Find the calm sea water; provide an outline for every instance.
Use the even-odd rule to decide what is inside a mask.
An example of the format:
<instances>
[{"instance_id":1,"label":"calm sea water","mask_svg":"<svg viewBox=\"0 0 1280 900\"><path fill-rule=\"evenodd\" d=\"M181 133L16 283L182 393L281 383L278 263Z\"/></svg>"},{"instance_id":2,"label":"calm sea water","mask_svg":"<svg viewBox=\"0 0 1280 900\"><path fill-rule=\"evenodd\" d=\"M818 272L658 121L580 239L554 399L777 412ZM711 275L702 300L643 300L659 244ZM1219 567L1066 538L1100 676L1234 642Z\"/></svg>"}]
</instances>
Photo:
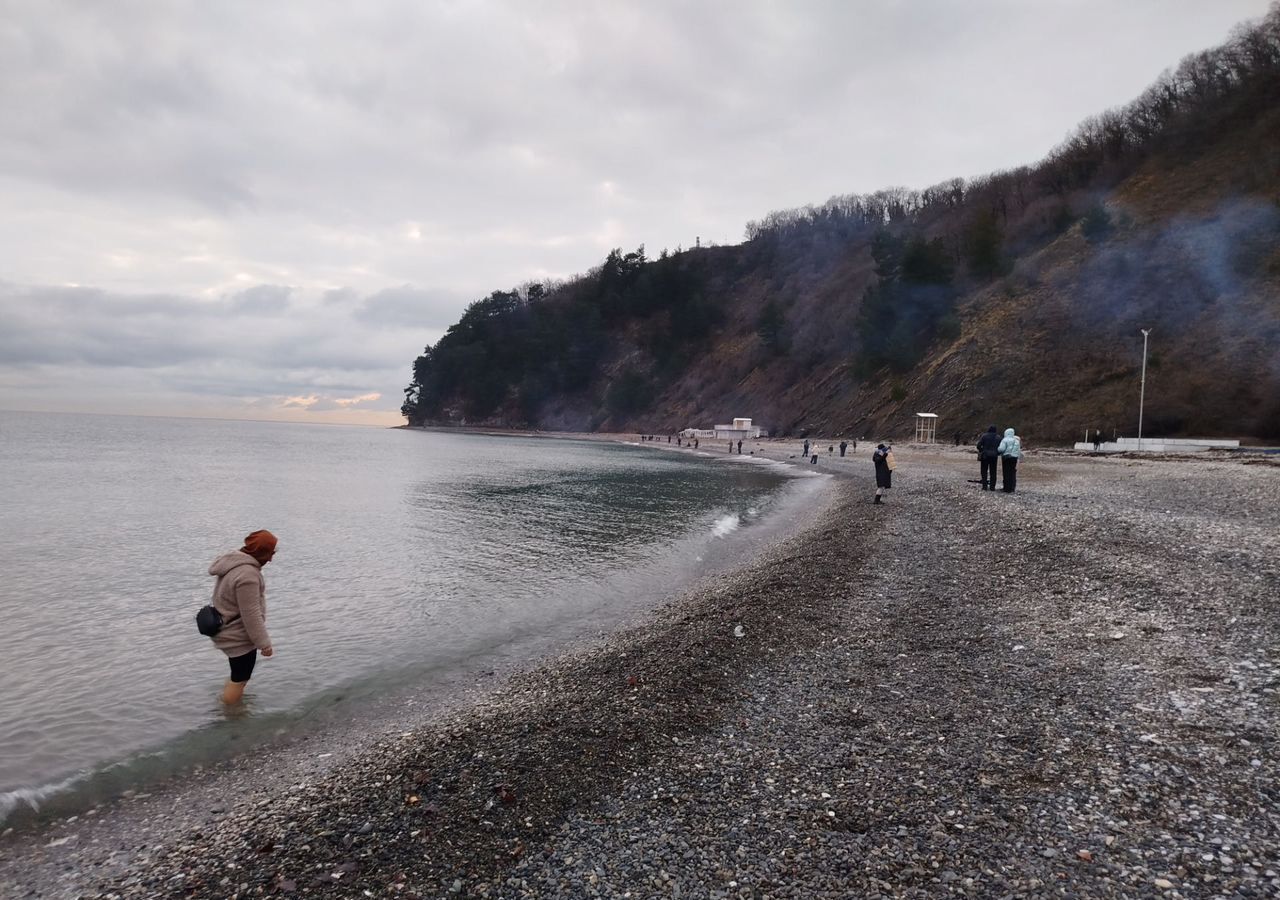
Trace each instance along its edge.
<instances>
[{"instance_id":1,"label":"calm sea water","mask_svg":"<svg viewBox=\"0 0 1280 900\"><path fill-rule=\"evenodd\" d=\"M5 563L0 579L0 675L0 816L115 769L142 771L167 748L195 741L234 747L260 721L300 716L317 697L345 685L362 685L366 696L380 686L535 655L663 600L706 569L745 552L812 496L817 483L743 458L708 458L609 443L268 423L0 412L0 539ZM264 569L275 658L258 660L246 715L229 719L215 698L227 671L226 660L194 628L193 614L211 595L207 565L256 528L270 528L281 540L275 560Z\"/></svg>"}]
</instances>

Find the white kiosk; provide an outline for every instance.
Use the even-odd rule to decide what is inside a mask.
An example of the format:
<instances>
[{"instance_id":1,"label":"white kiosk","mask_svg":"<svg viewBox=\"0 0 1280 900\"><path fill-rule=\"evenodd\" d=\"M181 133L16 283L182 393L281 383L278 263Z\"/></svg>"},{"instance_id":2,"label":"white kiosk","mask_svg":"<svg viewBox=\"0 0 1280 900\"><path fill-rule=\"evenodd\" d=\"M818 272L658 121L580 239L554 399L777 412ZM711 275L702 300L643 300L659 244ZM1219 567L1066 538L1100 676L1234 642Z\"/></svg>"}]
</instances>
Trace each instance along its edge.
<instances>
[{"instance_id":1,"label":"white kiosk","mask_svg":"<svg viewBox=\"0 0 1280 900\"><path fill-rule=\"evenodd\" d=\"M917 413L915 421L916 425L914 442L919 443L936 443L936 430L938 415L933 413Z\"/></svg>"}]
</instances>

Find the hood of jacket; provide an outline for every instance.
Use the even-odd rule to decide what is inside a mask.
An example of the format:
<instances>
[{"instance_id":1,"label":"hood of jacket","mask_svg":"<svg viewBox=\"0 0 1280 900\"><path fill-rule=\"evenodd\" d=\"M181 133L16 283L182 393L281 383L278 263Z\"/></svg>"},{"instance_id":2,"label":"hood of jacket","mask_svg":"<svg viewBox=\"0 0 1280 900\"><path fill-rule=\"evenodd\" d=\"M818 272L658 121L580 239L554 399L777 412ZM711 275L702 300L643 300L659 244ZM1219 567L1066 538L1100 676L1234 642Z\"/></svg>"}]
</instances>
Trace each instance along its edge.
<instances>
[{"instance_id":1,"label":"hood of jacket","mask_svg":"<svg viewBox=\"0 0 1280 900\"><path fill-rule=\"evenodd\" d=\"M1011 438L1015 436L1015 428L1007 428L1004 433L1004 438Z\"/></svg>"},{"instance_id":2,"label":"hood of jacket","mask_svg":"<svg viewBox=\"0 0 1280 900\"><path fill-rule=\"evenodd\" d=\"M997 433L997 427L994 425L990 425L986 431L993 434Z\"/></svg>"},{"instance_id":3,"label":"hood of jacket","mask_svg":"<svg viewBox=\"0 0 1280 900\"><path fill-rule=\"evenodd\" d=\"M208 570L209 574L216 577L221 577L239 566L250 565L260 569L261 565L255 558L244 552L237 550L219 556L212 562Z\"/></svg>"}]
</instances>

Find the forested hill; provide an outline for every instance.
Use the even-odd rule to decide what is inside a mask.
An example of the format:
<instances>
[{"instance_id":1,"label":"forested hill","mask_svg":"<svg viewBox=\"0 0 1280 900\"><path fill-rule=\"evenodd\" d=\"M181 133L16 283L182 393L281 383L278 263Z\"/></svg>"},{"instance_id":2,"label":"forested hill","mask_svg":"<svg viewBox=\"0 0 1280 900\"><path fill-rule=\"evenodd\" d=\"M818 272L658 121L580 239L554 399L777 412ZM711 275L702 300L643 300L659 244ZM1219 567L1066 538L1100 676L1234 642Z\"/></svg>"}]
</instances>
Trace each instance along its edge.
<instances>
[{"instance_id":1,"label":"forested hill","mask_svg":"<svg viewBox=\"0 0 1280 900\"><path fill-rule=\"evenodd\" d=\"M773 213L748 225L744 244L659 252L613 250L599 267L566 283L528 285L479 299L415 364L403 411L411 424L456 423L663 433L749 415L780 435L807 430L858 436L906 436L916 411L938 412L943 434L974 432L989 423L1014 424L1033 441L1070 440L1092 427L1134 434L1143 328L1153 328L1147 378L1145 433L1280 437L1280 5L1219 48L1188 57L1130 104L1087 120L1044 160L1034 165L919 190L896 189L833 198L821 206Z\"/></svg>"}]
</instances>

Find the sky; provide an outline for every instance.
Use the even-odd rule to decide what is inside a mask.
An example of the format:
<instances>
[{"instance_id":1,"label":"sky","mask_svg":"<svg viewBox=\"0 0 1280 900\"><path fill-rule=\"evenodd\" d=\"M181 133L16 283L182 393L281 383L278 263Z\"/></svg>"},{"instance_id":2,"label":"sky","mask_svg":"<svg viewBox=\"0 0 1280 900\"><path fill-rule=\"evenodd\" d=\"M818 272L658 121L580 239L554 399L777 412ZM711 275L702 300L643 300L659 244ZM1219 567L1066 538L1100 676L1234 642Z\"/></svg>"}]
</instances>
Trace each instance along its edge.
<instances>
[{"instance_id":1,"label":"sky","mask_svg":"<svg viewBox=\"0 0 1280 900\"><path fill-rule=\"evenodd\" d=\"M0 409L198 416L373 425L395 425L413 359L455 322L467 304L497 289L586 272L612 249L741 242L745 223L773 211L896 185L917 187L1037 161L1084 118L1128 101L1185 54L1221 43L1236 23L1265 13L1268 0L841 0L833 2L575 2L154 0L0 0Z\"/></svg>"}]
</instances>

